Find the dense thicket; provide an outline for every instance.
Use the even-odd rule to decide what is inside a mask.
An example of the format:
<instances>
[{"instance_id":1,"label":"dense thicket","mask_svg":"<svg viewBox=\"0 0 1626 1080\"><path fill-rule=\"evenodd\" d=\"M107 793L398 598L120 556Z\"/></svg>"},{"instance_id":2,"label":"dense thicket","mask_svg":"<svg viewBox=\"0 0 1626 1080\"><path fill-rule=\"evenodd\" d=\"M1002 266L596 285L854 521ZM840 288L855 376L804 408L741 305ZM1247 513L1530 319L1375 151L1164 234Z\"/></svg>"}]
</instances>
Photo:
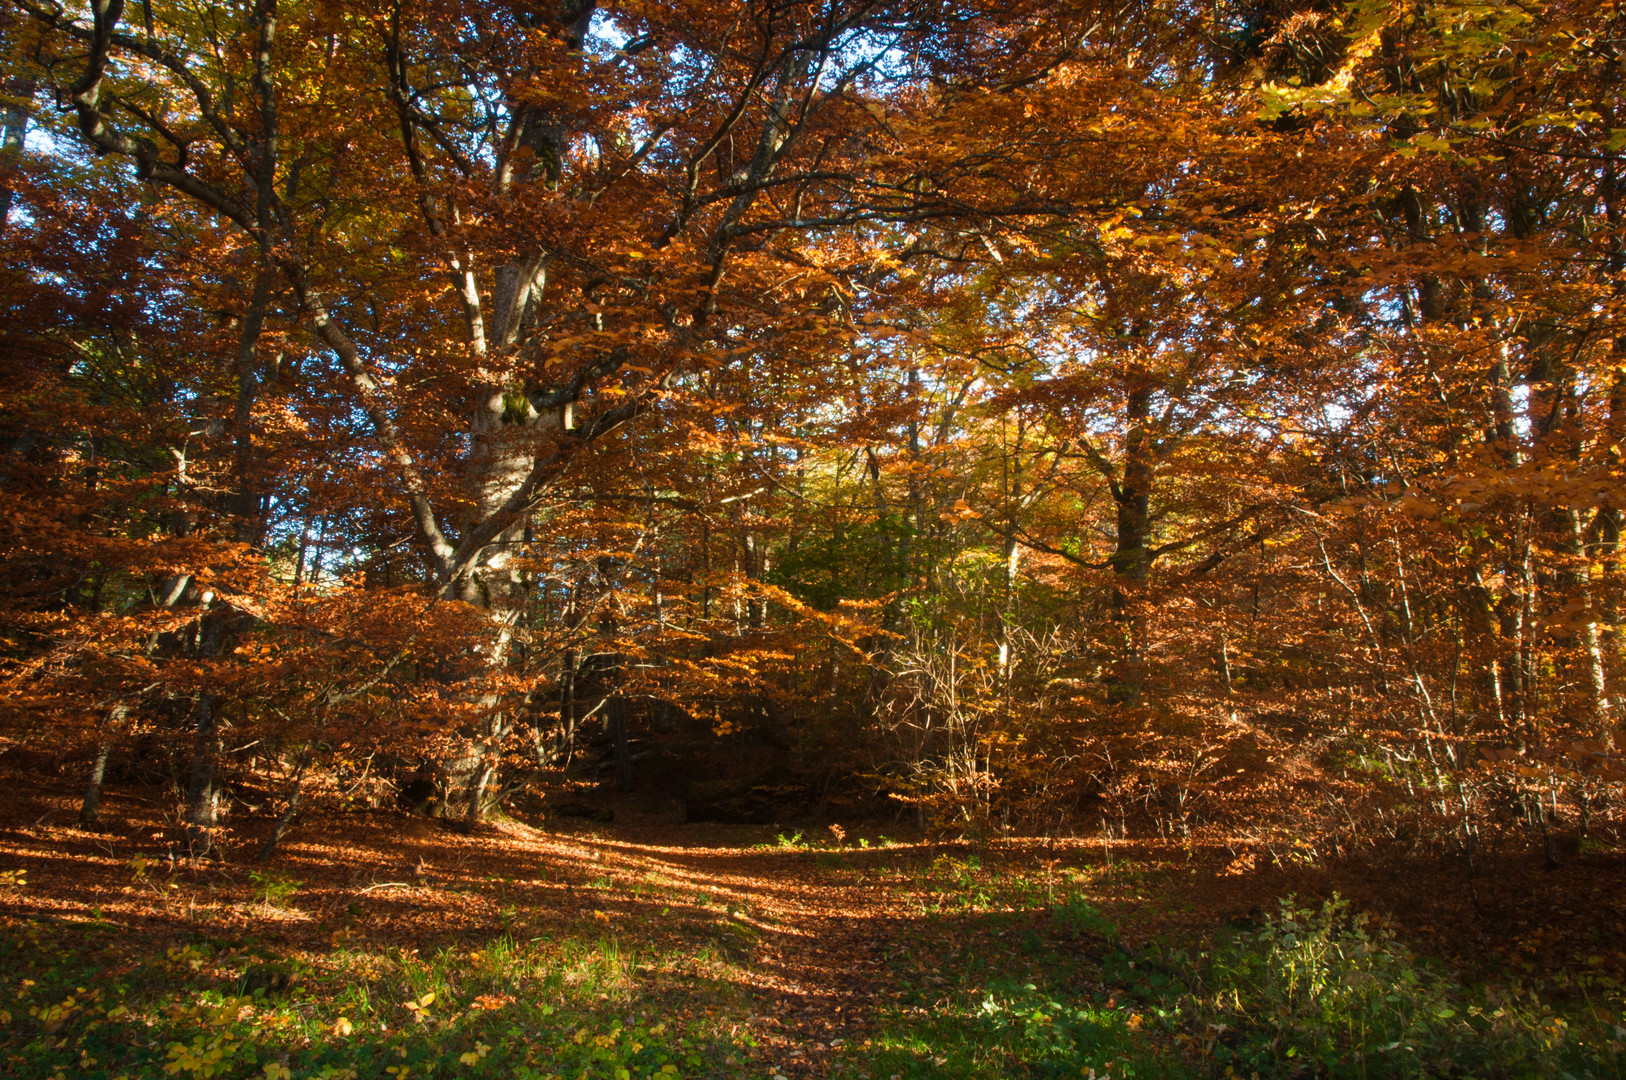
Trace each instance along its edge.
<instances>
[{"instance_id":1,"label":"dense thicket","mask_svg":"<svg viewBox=\"0 0 1626 1080\"><path fill-rule=\"evenodd\" d=\"M5 10L0 527L6 738L12 747L87 763L90 814L105 768L164 760L199 845L210 841L226 784L275 783L291 813L311 775L336 799L375 767L436 784L451 813L469 816L600 744L625 785L643 748L743 774L778 766L821 798L891 797L948 826L1099 827L1103 819L1291 829L1304 846L1333 851L1381 834L1479 844L1498 831L1597 831L1621 791L1621 440L1626 437L1626 251L1621 72L1626 20L1612 3L948 3L937 0L287 3L11 2Z\"/></svg>"}]
</instances>

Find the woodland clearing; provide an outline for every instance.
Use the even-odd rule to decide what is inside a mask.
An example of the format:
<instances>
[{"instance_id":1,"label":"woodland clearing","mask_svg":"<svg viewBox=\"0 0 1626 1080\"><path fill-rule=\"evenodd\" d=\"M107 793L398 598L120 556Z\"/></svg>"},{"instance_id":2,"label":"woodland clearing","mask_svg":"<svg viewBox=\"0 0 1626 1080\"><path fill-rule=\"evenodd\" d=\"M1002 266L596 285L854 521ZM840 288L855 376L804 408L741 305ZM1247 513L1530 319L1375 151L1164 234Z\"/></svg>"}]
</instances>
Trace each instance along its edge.
<instances>
[{"instance_id":1,"label":"woodland clearing","mask_svg":"<svg viewBox=\"0 0 1626 1080\"><path fill-rule=\"evenodd\" d=\"M377 0L0 0L0 1074L29 1080L769 1077L1620 1077L1626 1023L1626 8L1617 0Z\"/></svg>"},{"instance_id":2,"label":"woodland clearing","mask_svg":"<svg viewBox=\"0 0 1626 1080\"><path fill-rule=\"evenodd\" d=\"M871 825L832 829L684 824L673 803L614 794L597 798L615 824L497 819L470 833L394 811L361 811L306 820L269 865L235 861L266 823L252 824L211 862L168 859L175 822L139 791L108 791L105 825L90 831L72 821L78 804L59 788L9 772L1 842L4 986L0 1050L9 1076L663 1076L1051 1076L1223 1076L1242 1064L1263 1076L1305 1074L1289 1042L1235 1034L1197 1002L1195 956L1226 936L1265 927L1286 895L1308 908L1336 894L1372 916L1372 940L1395 935L1410 969L1444 980L1451 1002L1498 1005L1516 1027L1475 1043L1492 1051L1475 1076L1621 1075L1621 981L1626 972L1625 866L1615 855L1573 856L1553 870L1536 854L1513 853L1471 879L1459 859L1388 858L1305 866L1285 852L1244 851L1218 835L1180 843L1113 836L1002 838L975 845ZM1311 1075L1407 1075L1344 1045ZM1089 1024L1058 1040L1045 1010Z\"/></svg>"}]
</instances>

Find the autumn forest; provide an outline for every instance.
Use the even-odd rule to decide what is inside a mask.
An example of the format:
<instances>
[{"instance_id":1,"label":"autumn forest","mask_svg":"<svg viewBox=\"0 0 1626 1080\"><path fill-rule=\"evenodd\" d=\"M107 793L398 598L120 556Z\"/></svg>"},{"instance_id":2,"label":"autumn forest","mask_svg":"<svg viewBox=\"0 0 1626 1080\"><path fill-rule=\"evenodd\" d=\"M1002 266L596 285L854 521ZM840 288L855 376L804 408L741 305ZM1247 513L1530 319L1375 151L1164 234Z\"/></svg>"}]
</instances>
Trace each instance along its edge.
<instances>
[{"instance_id":1,"label":"autumn forest","mask_svg":"<svg viewBox=\"0 0 1626 1080\"><path fill-rule=\"evenodd\" d=\"M140 0L2 0L0 18L0 959L0 1072L24 1077L815 1076L1619 1076L1626 1067L1626 548L1626 12L1613 0L963 0Z\"/></svg>"}]
</instances>

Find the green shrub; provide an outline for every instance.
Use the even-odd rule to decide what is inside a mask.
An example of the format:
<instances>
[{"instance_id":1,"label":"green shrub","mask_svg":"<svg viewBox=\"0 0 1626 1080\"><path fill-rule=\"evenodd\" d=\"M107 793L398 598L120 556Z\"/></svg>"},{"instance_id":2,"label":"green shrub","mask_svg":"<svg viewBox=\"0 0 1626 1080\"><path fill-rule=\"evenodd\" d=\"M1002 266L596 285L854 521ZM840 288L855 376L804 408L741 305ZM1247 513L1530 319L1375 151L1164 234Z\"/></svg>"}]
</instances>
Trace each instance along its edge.
<instances>
[{"instance_id":1,"label":"green shrub","mask_svg":"<svg viewBox=\"0 0 1626 1080\"><path fill-rule=\"evenodd\" d=\"M1580 1031L1529 992L1505 988L1496 993L1464 991L1443 975L1418 964L1408 951L1384 934L1373 932L1364 916L1348 914L1347 905L1336 897L1317 910L1299 907L1291 897L1280 902L1280 911L1257 929L1234 932L1196 960L1193 983L1202 988L1190 997L1187 1010L1214 1060L1243 1075L1353 1077L1584 1077L1620 1075L1620 1029L1594 1009Z\"/></svg>"},{"instance_id":2,"label":"green shrub","mask_svg":"<svg viewBox=\"0 0 1626 1080\"><path fill-rule=\"evenodd\" d=\"M275 872L266 873L251 870L249 877L255 888L255 900L273 907L279 907L303 886L303 882Z\"/></svg>"}]
</instances>

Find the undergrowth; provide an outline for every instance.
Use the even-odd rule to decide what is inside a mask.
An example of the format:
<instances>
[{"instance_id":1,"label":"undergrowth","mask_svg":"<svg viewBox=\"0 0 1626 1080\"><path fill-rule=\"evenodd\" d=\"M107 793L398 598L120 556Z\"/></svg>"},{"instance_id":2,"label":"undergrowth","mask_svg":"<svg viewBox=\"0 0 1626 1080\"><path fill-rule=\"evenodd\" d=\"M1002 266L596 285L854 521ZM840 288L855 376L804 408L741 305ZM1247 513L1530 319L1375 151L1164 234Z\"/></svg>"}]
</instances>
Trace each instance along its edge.
<instances>
[{"instance_id":1,"label":"undergrowth","mask_svg":"<svg viewBox=\"0 0 1626 1080\"><path fill-rule=\"evenodd\" d=\"M1604 1078L1625 1076L1626 1025L1621 986L1602 975L1462 987L1336 900L1314 909L1286 899L1271 916L1194 941L1132 950L1090 900L1099 882L1057 866L994 869L964 853L938 856L890 879L916 897L918 917L881 935L866 1037L832 1040L823 1061L831 1075L863 1080L1014 1077L1139 1078ZM751 949L716 935L659 950L607 931L531 940L511 933L426 953L357 939L341 928L322 949L294 953L245 938L138 939L102 921L70 924L12 921L0 934L0 1075L26 1080L192 1078L199 1080L426 1080L430 1077L513 1077L522 1080L656 1080L789 1074L790 1047L764 1048L752 1036L751 1015L765 1004L747 990ZM1118 873L1116 887L1134 887L1135 876Z\"/></svg>"},{"instance_id":2,"label":"undergrowth","mask_svg":"<svg viewBox=\"0 0 1626 1080\"><path fill-rule=\"evenodd\" d=\"M0 938L0 965L10 982L0 1014L0 1074L16 1078L131 1080L148 1077L355 1080L416 1080L433 1076L492 1076L534 1080L568 1077L660 1080L725 1072L748 1039L726 1034L712 1018L690 1019L679 1012L682 1003L645 991L638 969L678 958L634 955L612 937L535 944L502 937L480 948L448 948L426 958L416 950L353 948L341 942L322 956L285 958L254 943L201 940L133 956L126 942L92 930L65 946L60 927L14 924ZM713 988L709 1001L727 1003L728 990Z\"/></svg>"},{"instance_id":3,"label":"undergrowth","mask_svg":"<svg viewBox=\"0 0 1626 1080\"><path fill-rule=\"evenodd\" d=\"M1181 1003L1207 1054L1242 1073L1275 1076L1308 1074L1331 1077L1619 1076L1622 1064L1623 1017L1620 985L1602 976L1576 985L1519 985L1460 987L1449 976L1422 963L1399 943L1370 929L1367 920L1336 899L1313 910L1286 899L1276 914L1255 928L1236 931L1195 955L1178 957L1193 974L1193 988ZM1574 990L1561 1012L1547 995Z\"/></svg>"},{"instance_id":4,"label":"undergrowth","mask_svg":"<svg viewBox=\"0 0 1626 1080\"><path fill-rule=\"evenodd\" d=\"M1626 1076L1626 1007L1619 984L1606 978L1460 987L1334 900L1315 910L1284 899L1278 912L1255 927L1230 930L1194 946L1134 952L1116 946L1109 923L1076 895L1051 907L1052 934L1021 931L1014 920L997 932L1023 945L1017 954L952 957L965 986L945 999L928 980L891 1012L883 1035L873 1047L879 1074L911 1077L1142 1077L1509 1078L1597 1078ZM1009 973L1036 972L1028 982Z\"/></svg>"}]
</instances>

